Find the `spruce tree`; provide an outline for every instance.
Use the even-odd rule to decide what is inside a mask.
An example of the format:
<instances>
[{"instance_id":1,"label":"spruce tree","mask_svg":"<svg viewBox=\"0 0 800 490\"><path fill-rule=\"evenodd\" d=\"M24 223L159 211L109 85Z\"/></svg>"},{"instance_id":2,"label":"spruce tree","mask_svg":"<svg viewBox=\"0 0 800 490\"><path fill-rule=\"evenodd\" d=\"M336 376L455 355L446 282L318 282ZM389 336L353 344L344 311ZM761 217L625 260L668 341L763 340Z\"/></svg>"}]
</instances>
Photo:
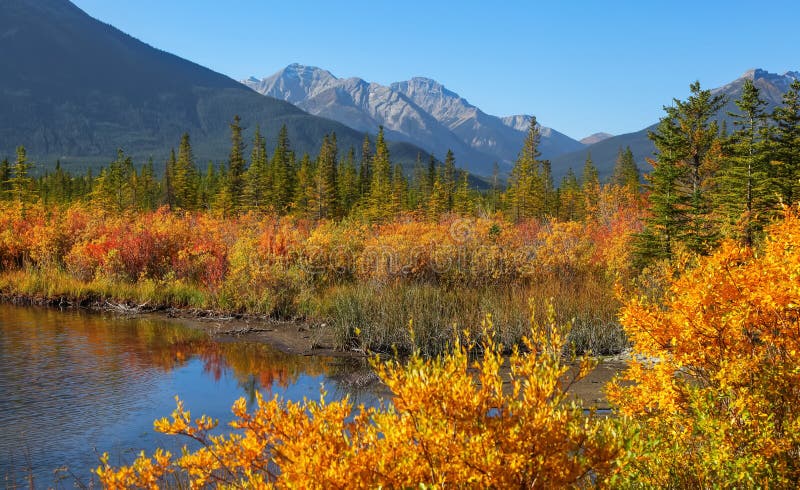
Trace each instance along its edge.
<instances>
[{"instance_id":1,"label":"spruce tree","mask_svg":"<svg viewBox=\"0 0 800 490\"><path fill-rule=\"evenodd\" d=\"M336 182L338 187L337 192L341 214L345 216L349 214L355 205L359 198L359 179L355 161L355 149L351 146L344 160L338 164L338 168Z\"/></svg>"},{"instance_id":2,"label":"spruce tree","mask_svg":"<svg viewBox=\"0 0 800 490\"><path fill-rule=\"evenodd\" d=\"M8 180L11 194L15 201L23 205L30 203L34 200L33 184L34 185L33 179L28 175L32 164L28 161L26 149L22 146L18 146L16 150L16 159L14 164L11 169L11 178Z\"/></svg>"},{"instance_id":3,"label":"spruce tree","mask_svg":"<svg viewBox=\"0 0 800 490\"><path fill-rule=\"evenodd\" d=\"M444 165L442 171L442 184L446 197L446 205L447 211L453 210L454 200L454 196L456 188L456 165L454 153L449 148L445 157Z\"/></svg>"},{"instance_id":4,"label":"spruce tree","mask_svg":"<svg viewBox=\"0 0 800 490\"><path fill-rule=\"evenodd\" d=\"M768 143L765 107L766 103L760 99L759 92L751 80L745 80L741 98L734 101L740 112L728 114L733 118L734 131L728 140L726 147L727 158L716 179L716 199L718 208L728 223L734 227L736 236L746 245L752 245L755 235L768 220L773 203L774 188L768 174L767 147Z\"/></svg>"},{"instance_id":5,"label":"spruce tree","mask_svg":"<svg viewBox=\"0 0 800 490\"><path fill-rule=\"evenodd\" d=\"M771 154L774 160L774 164L770 166L771 174L777 185L781 200L788 206L800 201L800 80L794 80L789 89L783 96L782 106L776 107L771 117L774 122L774 130L771 136Z\"/></svg>"},{"instance_id":6,"label":"spruce tree","mask_svg":"<svg viewBox=\"0 0 800 490\"><path fill-rule=\"evenodd\" d=\"M538 216L545 216L554 214L558 201L554 187L551 165L550 161L545 159L540 161L541 173L540 183L541 187L537 194L541 195L542 206Z\"/></svg>"},{"instance_id":7,"label":"spruce tree","mask_svg":"<svg viewBox=\"0 0 800 490\"><path fill-rule=\"evenodd\" d=\"M11 197L10 193L11 185L10 181L11 177L11 168L7 157L0 162L0 199L8 199Z\"/></svg>"},{"instance_id":8,"label":"spruce tree","mask_svg":"<svg viewBox=\"0 0 800 490\"><path fill-rule=\"evenodd\" d=\"M138 208L144 210L152 210L157 207L160 191L155 174L153 159L149 158L147 163L143 165L140 171L138 180L139 188L137 192L138 198Z\"/></svg>"},{"instance_id":9,"label":"spruce tree","mask_svg":"<svg viewBox=\"0 0 800 490\"><path fill-rule=\"evenodd\" d=\"M437 163L436 159L432 153L429 157L427 172L427 183L430 190L432 192L434 184L437 178L438 174L437 167Z\"/></svg>"},{"instance_id":10,"label":"spruce tree","mask_svg":"<svg viewBox=\"0 0 800 490\"><path fill-rule=\"evenodd\" d=\"M650 194L650 215L646 220L644 231L636 236L634 247L638 265L642 266L654 260L672 258L676 244L684 240L686 231L686 224L689 220L688 214L691 202L691 194L686 191L686 182L690 173L690 167L685 164L685 149L682 145L683 139L673 117L662 117L655 132L649 133L649 137L655 142L657 153L657 160L650 160L654 170L646 177Z\"/></svg>"},{"instance_id":11,"label":"spruce tree","mask_svg":"<svg viewBox=\"0 0 800 490\"><path fill-rule=\"evenodd\" d=\"M359 193L362 199L368 199L370 191L370 187L372 179L372 160L371 143L368 134L364 134L364 139L362 144L360 165L359 166Z\"/></svg>"},{"instance_id":12,"label":"spruce tree","mask_svg":"<svg viewBox=\"0 0 800 490\"><path fill-rule=\"evenodd\" d=\"M390 213L395 214L404 210L407 208L408 187L408 183L402 169L401 165L398 164L393 167L391 203Z\"/></svg>"},{"instance_id":13,"label":"spruce tree","mask_svg":"<svg viewBox=\"0 0 800 490\"><path fill-rule=\"evenodd\" d=\"M231 132L231 148L228 161L228 166L226 180L226 198L229 202L230 207L229 211L234 213L239 211L242 206L244 186L244 175L246 163L244 156L245 147L243 142L242 129L239 116L235 114L233 122L230 124Z\"/></svg>"},{"instance_id":14,"label":"spruce tree","mask_svg":"<svg viewBox=\"0 0 800 490\"><path fill-rule=\"evenodd\" d=\"M582 218L582 202L583 198L580 185L577 178L572 168L569 168L566 175L562 179L561 183L558 189L559 202L557 215L560 220L565 221L574 221Z\"/></svg>"},{"instance_id":15,"label":"spruce tree","mask_svg":"<svg viewBox=\"0 0 800 490\"><path fill-rule=\"evenodd\" d=\"M376 140L375 153L372 159L372 180L370 184L367 211L367 216L372 219L377 220L388 218L392 213L390 208L392 189L391 183L392 173L392 167L387 146L385 141L383 128L381 125Z\"/></svg>"},{"instance_id":16,"label":"spruce tree","mask_svg":"<svg viewBox=\"0 0 800 490\"><path fill-rule=\"evenodd\" d=\"M297 174L297 183L292 205L292 210L295 215L302 217L310 217L312 209L311 209L314 198L315 190L315 173L314 168L308 153L303 153Z\"/></svg>"},{"instance_id":17,"label":"spruce tree","mask_svg":"<svg viewBox=\"0 0 800 490\"><path fill-rule=\"evenodd\" d=\"M468 180L469 176L468 171L462 171L460 177L460 181L455 191L453 209L456 213L464 215L472 214L475 208L475 203L470 192Z\"/></svg>"},{"instance_id":18,"label":"spruce tree","mask_svg":"<svg viewBox=\"0 0 800 490\"><path fill-rule=\"evenodd\" d=\"M688 167L685 182L689 199L683 241L689 250L698 253L707 253L716 242L718 238L717 228L712 215L711 177L716 169L719 158L720 133L719 126L714 117L725 102L724 96L712 95L711 91L701 89L699 82L694 82L690 87L691 94L685 102L674 98L674 106L665 108L667 118L671 118L675 123L669 127L671 134L667 137L662 135L660 131L654 134L654 140L659 151L665 151L667 143L674 146L670 149L678 158L679 164Z\"/></svg>"},{"instance_id":19,"label":"spruce tree","mask_svg":"<svg viewBox=\"0 0 800 490\"><path fill-rule=\"evenodd\" d=\"M426 216L432 221L437 219L443 214L447 212L447 196L443 185L441 179L437 176L432 187L432 191L427 203Z\"/></svg>"},{"instance_id":20,"label":"spruce tree","mask_svg":"<svg viewBox=\"0 0 800 490\"><path fill-rule=\"evenodd\" d=\"M166 206L170 208L174 207L176 204L175 192L173 182L173 177L177 165L177 161L174 148L171 148L169 158L165 161L164 174L164 185L163 183L164 194L163 201Z\"/></svg>"},{"instance_id":21,"label":"spruce tree","mask_svg":"<svg viewBox=\"0 0 800 490\"><path fill-rule=\"evenodd\" d=\"M542 171L542 163L539 159L541 154L538 148L540 141L540 132L535 117L532 117L529 130L520 153L511 172L508 188L505 196L508 204L508 210L512 219L518 221L533 217L543 217L546 211L548 195L548 187L552 189L552 177L548 186Z\"/></svg>"},{"instance_id":22,"label":"spruce tree","mask_svg":"<svg viewBox=\"0 0 800 490\"><path fill-rule=\"evenodd\" d=\"M610 183L625 190L628 195L632 197L638 197L640 185L640 171L629 146L624 150L620 148L616 159Z\"/></svg>"},{"instance_id":23,"label":"spruce tree","mask_svg":"<svg viewBox=\"0 0 800 490\"><path fill-rule=\"evenodd\" d=\"M118 149L117 159L108 166L102 170L93 191L93 199L97 205L108 211L120 212L134 207L135 199L135 188L132 182L135 172L131 157L125 155L124 150Z\"/></svg>"},{"instance_id":24,"label":"spruce tree","mask_svg":"<svg viewBox=\"0 0 800 490\"><path fill-rule=\"evenodd\" d=\"M338 216L338 206L336 176L337 172L337 147L335 134L330 137L327 135L324 137L322 146L317 159L315 178L315 191L312 205L315 212L316 219L334 218Z\"/></svg>"},{"instance_id":25,"label":"spruce tree","mask_svg":"<svg viewBox=\"0 0 800 490\"><path fill-rule=\"evenodd\" d=\"M271 176L267 154L265 138L261 134L259 125L257 126L254 134L249 166L245 173L244 180L245 184L244 193L244 207L248 209L259 211L266 211L270 205L275 205L274 201L270 201L271 193Z\"/></svg>"},{"instance_id":26,"label":"spruce tree","mask_svg":"<svg viewBox=\"0 0 800 490\"><path fill-rule=\"evenodd\" d=\"M175 206L189 210L195 208L196 200L197 175L190 142L189 133L184 133L181 138L177 159L174 164L171 174L171 183L174 195Z\"/></svg>"},{"instance_id":27,"label":"spruce tree","mask_svg":"<svg viewBox=\"0 0 800 490\"><path fill-rule=\"evenodd\" d=\"M279 212L286 212L290 205L294 191L296 176L290 143L288 136L288 130L284 124L280 130L275 150L270 165L270 178L272 202Z\"/></svg>"},{"instance_id":28,"label":"spruce tree","mask_svg":"<svg viewBox=\"0 0 800 490\"><path fill-rule=\"evenodd\" d=\"M597 215L600 198L600 194L601 190L598 170L593 163L590 152L587 152L587 155L582 172L581 181L581 190L583 198L583 205L581 211L584 217Z\"/></svg>"}]
</instances>

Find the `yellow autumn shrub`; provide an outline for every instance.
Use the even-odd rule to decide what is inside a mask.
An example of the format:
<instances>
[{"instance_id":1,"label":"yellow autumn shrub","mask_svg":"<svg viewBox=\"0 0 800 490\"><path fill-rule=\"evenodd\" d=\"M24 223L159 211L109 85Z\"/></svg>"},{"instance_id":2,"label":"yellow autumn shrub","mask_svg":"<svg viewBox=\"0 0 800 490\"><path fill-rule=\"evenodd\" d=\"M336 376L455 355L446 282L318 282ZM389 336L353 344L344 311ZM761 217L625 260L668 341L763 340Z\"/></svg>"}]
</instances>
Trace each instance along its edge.
<instances>
[{"instance_id":1,"label":"yellow autumn shrub","mask_svg":"<svg viewBox=\"0 0 800 490\"><path fill-rule=\"evenodd\" d=\"M563 360L566 330L551 321L532 327L524 353L516 350L506 359L502 347L487 334L481 344L481 360L471 360L472 345L457 344L452 353L430 360L415 352L407 362L374 360L374 369L393 394L390 405L354 410L349 399L334 402L320 401L291 402L258 397L254 409L248 413L244 398L233 404L232 434L216 436L208 433L217 424L205 416L193 421L181 402L171 417L154 423L159 432L186 436L202 443L202 448L176 456L158 450L151 458L142 454L131 466L112 468L106 458L96 472L102 484L110 488L137 487L154 488L171 478L195 487L208 484L254 488L409 488L413 487L552 488L606 484L616 470L616 463L623 452L623 438L615 421L585 411L566 395L569 384L593 367L591 359L581 357L571 369ZM483 331L491 331L489 318Z\"/></svg>"},{"instance_id":2,"label":"yellow autumn shrub","mask_svg":"<svg viewBox=\"0 0 800 490\"><path fill-rule=\"evenodd\" d=\"M784 220L771 226L763 246L755 250L726 241L712 256L698 260L698 264L673 282L662 303L643 297L631 299L622 310L621 321L634 344L636 355L624 377L609 393L622 414L633 416L646 436L639 441L638 456L630 460L625 473L632 486L707 488L711 486L793 488L800 479L800 219L796 211L789 211Z\"/></svg>"}]
</instances>

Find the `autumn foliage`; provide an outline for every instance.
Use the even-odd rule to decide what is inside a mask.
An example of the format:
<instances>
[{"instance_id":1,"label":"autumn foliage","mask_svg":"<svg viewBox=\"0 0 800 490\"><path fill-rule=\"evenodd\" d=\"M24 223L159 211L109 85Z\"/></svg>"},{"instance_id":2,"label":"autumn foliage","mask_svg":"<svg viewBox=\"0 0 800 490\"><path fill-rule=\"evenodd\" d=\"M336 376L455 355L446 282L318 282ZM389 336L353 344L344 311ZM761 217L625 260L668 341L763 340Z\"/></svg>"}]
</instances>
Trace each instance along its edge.
<instances>
[{"instance_id":1,"label":"autumn foliage","mask_svg":"<svg viewBox=\"0 0 800 490\"><path fill-rule=\"evenodd\" d=\"M296 292L350 282L385 284L424 283L450 287L473 287L521 285L549 277L575 277L590 274L618 275L631 250L626 237L638 227L634 208L614 210L607 218L582 222L561 222L549 219L509 222L501 216L487 217L444 215L434 222L409 214L392 221L374 224L354 220L313 222L293 217L247 213L234 217L223 217L204 212L171 211L165 206L154 211L118 213L79 203L64 207L8 202L0 204L0 270L58 270L85 284L99 279L119 283L179 284L199 290L208 299L195 306L291 316L297 312ZM289 295L277 302L274 296L281 291ZM112 298L121 302L133 298Z\"/></svg>"},{"instance_id":2,"label":"autumn foliage","mask_svg":"<svg viewBox=\"0 0 800 490\"><path fill-rule=\"evenodd\" d=\"M636 418L645 436L640 442L640 454L629 467L631 479L652 486L709 487L722 482L735 487L793 487L800 477L800 317L800 219L796 211L787 211L785 219L770 226L765 243L759 249L746 248L729 241L674 282L660 304L643 298L632 298L622 310L621 320L634 344L636 354L624 378L610 393L622 413Z\"/></svg>"},{"instance_id":3,"label":"autumn foliage","mask_svg":"<svg viewBox=\"0 0 800 490\"><path fill-rule=\"evenodd\" d=\"M623 448L623 438L612 420L587 414L566 395L571 382L585 375L594 365L589 358L580 358L572 371L562 358L566 330L550 322L534 324L526 344L527 354L516 349L506 361L502 347L487 336L482 342L483 358L472 362L469 352L474 345L458 345L454 352L435 359L424 359L416 352L406 363L374 361L374 369L393 394L390 406L355 409L347 399L335 402L317 401L292 402L258 397L255 408L248 412L244 398L233 404L233 434L218 436L208 433L217 423L203 416L194 420L180 401L171 418L155 422L156 431L182 436L201 442L202 448L177 456L158 450L150 458L142 454L130 467L112 468L105 459L97 473L103 485L110 488L141 487L155 488L170 478L198 487L208 484L264 488L357 488L467 485L485 488L533 487L546 488L603 483L615 473Z\"/></svg>"},{"instance_id":4,"label":"autumn foliage","mask_svg":"<svg viewBox=\"0 0 800 490\"><path fill-rule=\"evenodd\" d=\"M416 352L405 362L374 363L375 370L394 395L389 406L353 409L349 402L259 400L251 412L241 400L234 405L233 433L222 436L209 435L215 423L203 417L193 421L181 402L171 418L156 422L157 431L187 436L201 442L202 448L176 456L162 452L138 458L130 467L112 468L106 461L96 472L105 486L156 486L170 479L198 486L208 483L258 487L395 487L464 485L483 487L540 487L591 486L681 488L736 487L792 488L800 476L797 454L800 449L800 311L800 214L788 210L784 219L769 226L767 240L756 250L728 242L673 280L664 298L632 297L622 310L621 319L635 346L629 369L611 388L610 397L616 408L616 417L600 418L572 403L566 393L571 378L583 376L593 363L584 357L570 370L564 360L565 331L551 322L534 322L523 353L516 349L506 361L501 346L492 339L490 323L485 324L481 358L471 361L474 344L457 343L454 352L428 360Z\"/></svg>"}]
</instances>

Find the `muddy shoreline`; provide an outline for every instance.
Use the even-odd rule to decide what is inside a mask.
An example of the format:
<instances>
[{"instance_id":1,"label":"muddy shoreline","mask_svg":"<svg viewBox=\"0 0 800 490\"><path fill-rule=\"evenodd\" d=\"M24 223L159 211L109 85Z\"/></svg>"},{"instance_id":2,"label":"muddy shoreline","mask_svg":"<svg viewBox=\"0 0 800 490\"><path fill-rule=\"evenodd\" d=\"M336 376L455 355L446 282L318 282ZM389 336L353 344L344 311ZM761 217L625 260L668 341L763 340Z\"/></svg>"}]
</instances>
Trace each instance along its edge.
<instances>
[{"instance_id":1,"label":"muddy shoreline","mask_svg":"<svg viewBox=\"0 0 800 490\"><path fill-rule=\"evenodd\" d=\"M0 294L0 301L14 305L83 310L100 313L109 313L123 316L170 321L206 332L213 338L224 341L239 340L265 343L287 354L310 356L364 358L369 354L359 350L346 351L335 349L332 331L323 323L308 322L300 320L278 320L261 316L199 309L179 308L162 305L119 303L95 299L44 298L24 295ZM576 399L582 401L584 408L594 407L602 411L611 410L604 391L605 385L627 366L625 353L615 356L599 358L597 366L585 377L571 386L568 392Z\"/></svg>"}]
</instances>

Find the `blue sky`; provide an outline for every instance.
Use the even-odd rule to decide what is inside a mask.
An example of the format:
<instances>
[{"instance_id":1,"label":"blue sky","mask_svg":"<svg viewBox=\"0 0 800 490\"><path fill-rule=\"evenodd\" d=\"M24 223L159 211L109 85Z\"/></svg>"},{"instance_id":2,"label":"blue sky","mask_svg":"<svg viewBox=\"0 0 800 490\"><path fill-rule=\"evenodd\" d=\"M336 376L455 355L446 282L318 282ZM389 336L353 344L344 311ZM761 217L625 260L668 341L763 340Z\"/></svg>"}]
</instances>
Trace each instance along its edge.
<instances>
[{"instance_id":1,"label":"blue sky","mask_svg":"<svg viewBox=\"0 0 800 490\"><path fill-rule=\"evenodd\" d=\"M238 0L73 0L84 11L152 45L238 79L266 76L293 62L323 67L340 77L354 76L385 84L419 75L433 78L492 115L530 113L543 123L578 139L600 130L616 134L638 130L656 121L672 97L685 98L690 83L698 79L704 87L716 87L739 77L746 69L758 67L778 73L800 69L800 2L779 0L768 2L720 1L582 1L578 0L522 1L330 1L322 2Z\"/></svg>"}]
</instances>

